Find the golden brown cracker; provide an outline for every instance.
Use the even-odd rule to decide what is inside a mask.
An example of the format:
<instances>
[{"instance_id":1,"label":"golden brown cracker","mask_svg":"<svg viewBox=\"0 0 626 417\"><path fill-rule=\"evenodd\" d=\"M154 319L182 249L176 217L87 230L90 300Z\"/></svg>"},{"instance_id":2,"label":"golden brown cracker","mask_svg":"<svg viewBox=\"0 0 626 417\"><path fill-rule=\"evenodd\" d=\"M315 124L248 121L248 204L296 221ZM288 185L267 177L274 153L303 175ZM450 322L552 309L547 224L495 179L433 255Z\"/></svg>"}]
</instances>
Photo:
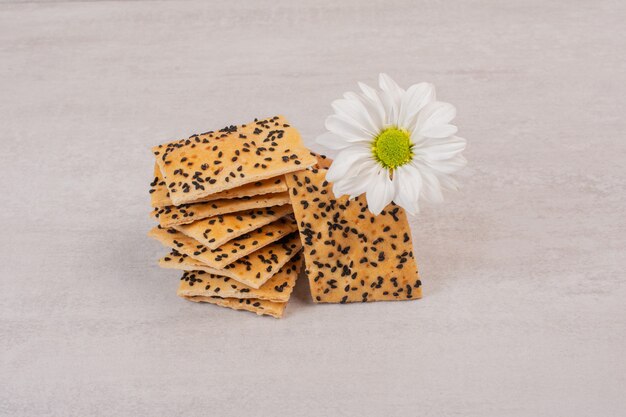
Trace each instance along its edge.
<instances>
[{"instance_id":1,"label":"golden brown cracker","mask_svg":"<svg viewBox=\"0 0 626 417\"><path fill-rule=\"evenodd\" d=\"M301 257L297 255L285 265L274 276L258 289L256 289L240 283L232 278L213 274L202 271L186 271L182 277L177 294L180 296L218 296L224 298L250 298L266 300L277 302L288 302L296 281L302 262Z\"/></svg>"},{"instance_id":2,"label":"golden brown cracker","mask_svg":"<svg viewBox=\"0 0 626 417\"><path fill-rule=\"evenodd\" d=\"M237 280L237 275L236 275L225 269L221 270L209 267L201 262L194 259L185 254L181 253L174 249L173 248L169 254L159 259L158 263L160 267L168 269L174 269L186 271L202 271L217 275L233 278L233 279Z\"/></svg>"},{"instance_id":3,"label":"golden brown cracker","mask_svg":"<svg viewBox=\"0 0 626 417\"><path fill-rule=\"evenodd\" d=\"M329 168L333 161L325 155L319 154L312 151L309 153L316 158L317 162L312 168L319 169L325 169Z\"/></svg>"},{"instance_id":4,"label":"golden brown cracker","mask_svg":"<svg viewBox=\"0 0 626 417\"><path fill-rule=\"evenodd\" d=\"M169 191L169 197L175 205L186 204L215 193L265 179L282 175L311 166L317 161L304 146L297 130L289 125L283 116L277 116L242 125L226 127L217 132L208 132L185 139L154 147L153 152Z\"/></svg>"},{"instance_id":5,"label":"golden brown cracker","mask_svg":"<svg viewBox=\"0 0 626 417\"><path fill-rule=\"evenodd\" d=\"M214 250L209 249L194 239L183 234L174 229L168 228L154 227L148 235L154 238L164 245L187 255L215 269L222 269L233 262L282 238L282 237L298 229L292 218L282 218L275 222L239 237Z\"/></svg>"},{"instance_id":6,"label":"golden brown cracker","mask_svg":"<svg viewBox=\"0 0 626 417\"><path fill-rule=\"evenodd\" d=\"M234 239L215 249L210 251L212 258L212 262L210 266L222 269L227 265L268 245L276 241L289 234L298 230L295 220L291 216L287 216L267 225L249 232Z\"/></svg>"},{"instance_id":7,"label":"golden brown cracker","mask_svg":"<svg viewBox=\"0 0 626 417\"><path fill-rule=\"evenodd\" d=\"M212 201L220 199L226 199L247 197L275 193L281 193L287 190L283 175L278 177L270 178L250 183L201 198L192 203ZM157 164L155 162L154 179L150 185L151 205L156 208L160 208L173 205L172 201L169 197L169 191Z\"/></svg>"},{"instance_id":8,"label":"golden brown cracker","mask_svg":"<svg viewBox=\"0 0 626 417\"><path fill-rule=\"evenodd\" d=\"M191 271L198 270L232 278L244 284L257 289L263 285L273 276L291 259L299 252L302 246L298 234L294 233L228 265L222 269L213 268L175 249L168 255L159 260L159 267Z\"/></svg>"},{"instance_id":9,"label":"golden brown cracker","mask_svg":"<svg viewBox=\"0 0 626 417\"><path fill-rule=\"evenodd\" d=\"M167 186L158 166L155 162L154 169L154 178L150 185L149 193L150 193L152 207L162 207L173 204L169 198L169 192Z\"/></svg>"},{"instance_id":10,"label":"golden brown cracker","mask_svg":"<svg viewBox=\"0 0 626 417\"><path fill-rule=\"evenodd\" d=\"M210 249L215 249L229 241L237 237L266 225L293 212L290 203L282 206L270 207L256 209L219 215L197 221L189 224L174 226L175 229L188 236L193 238Z\"/></svg>"},{"instance_id":11,"label":"golden brown cracker","mask_svg":"<svg viewBox=\"0 0 626 417\"><path fill-rule=\"evenodd\" d=\"M266 300L254 299L226 298L222 298L214 296L210 297L204 296L183 296L181 297L194 302L202 302L214 304L223 307L230 308L236 310L242 310L252 312L258 315L268 315L277 318L282 318L287 302L275 302Z\"/></svg>"},{"instance_id":12,"label":"golden brown cracker","mask_svg":"<svg viewBox=\"0 0 626 417\"><path fill-rule=\"evenodd\" d=\"M218 215L254 209L290 204L288 193L279 193L232 199L222 199L208 202L192 204L186 204L179 206L171 206L155 209L152 214L157 219L162 227L170 227L178 225L187 224L206 218L213 217Z\"/></svg>"},{"instance_id":13,"label":"golden brown cracker","mask_svg":"<svg viewBox=\"0 0 626 417\"><path fill-rule=\"evenodd\" d=\"M325 180L327 169L312 169L299 171L286 176L293 207L304 249L306 271L314 301L335 303L417 299L421 297L421 285L414 256L409 225L404 210L392 203L378 216L372 215L367 208L365 194L350 201L347 196L338 199L334 197L331 184Z\"/></svg>"}]
</instances>

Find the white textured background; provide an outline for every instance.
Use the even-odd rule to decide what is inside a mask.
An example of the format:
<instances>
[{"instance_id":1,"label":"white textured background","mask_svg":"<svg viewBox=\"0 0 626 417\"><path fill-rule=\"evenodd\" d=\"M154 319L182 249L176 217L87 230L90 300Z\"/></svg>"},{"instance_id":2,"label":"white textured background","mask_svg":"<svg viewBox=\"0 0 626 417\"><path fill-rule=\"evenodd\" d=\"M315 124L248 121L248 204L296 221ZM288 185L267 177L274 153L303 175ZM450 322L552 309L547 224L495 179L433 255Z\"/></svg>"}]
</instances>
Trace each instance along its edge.
<instances>
[{"instance_id":1,"label":"white textured background","mask_svg":"<svg viewBox=\"0 0 626 417\"><path fill-rule=\"evenodd\" d=\"M0 3L0 355L0 416L492 416L626 416L626 215L626 5L622 0L572 1L330 1L269 1L177 2L172 1ZM458 105L460 134L469 140L463 190L412 221L415 250L424 282L425 298L418 302L315 306L309 300L305 280L301 280L283 321L183 301L175 296L179 273L156 268L155 261L165 250L144 235L151 226L147 188L152 176L151 145L262 116L284 113L312 146L333 101L360 80L373 83L378 72L387 71L403 85L424 80L436 83L440 98Z\"/></svg>"}]
</instances>

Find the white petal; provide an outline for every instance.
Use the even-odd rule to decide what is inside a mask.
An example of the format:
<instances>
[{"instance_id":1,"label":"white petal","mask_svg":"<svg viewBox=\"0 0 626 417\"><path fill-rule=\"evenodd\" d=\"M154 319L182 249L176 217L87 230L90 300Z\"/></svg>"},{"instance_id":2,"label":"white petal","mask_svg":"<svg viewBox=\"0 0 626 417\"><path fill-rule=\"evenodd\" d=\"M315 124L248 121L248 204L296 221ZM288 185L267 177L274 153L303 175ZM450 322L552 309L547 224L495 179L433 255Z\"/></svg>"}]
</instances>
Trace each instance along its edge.
<instances>
[{"instance_id":1,"label":"white petal","mask_svg":"<svg viewBox=\"0 0 626 417\"><path fill-rule=\"evenodd\" d=\"M382 91L380 94L381 99L386 109L386 125L398 125L398 119L402 98L405 93L403 89L399 87L397 83L386 74L382 73L379 76L379 84Z\"/></svg>"},{"instance_id":2,"label":"white petal","mask_svg":"<svg viewBox=\"0 0 626 417\"><path fill-rule=\"evenodd\" d=\"M351 168L346 172L345 177L352 177L356 176L367 175L370 171L374 171L380 167L378 163L374 158L370 157L366 157L358 160L356 163L352 164Z\"/></svg>"},{"instance_id":3,"label":"white petal","mask_svg":"<svg viewBox=\"0 0 626 417\"><path fill-rule=\"evenodd\" d=\"M418 148L424 144L427 140L428 138L425 137L418 134L414 131L410 134L410 138L412 145L413 143L414 148Z\"/></svg>"},{"instance_id":4,"label":"white petal","mask_svg":"<svg viewBox=\"0 0 626 417\"><path fill-rule=\"evenodd\" d=\"M343 149L351 145L351 143L346 141L341 137L331 132L326 132L316 138L316 142L321 145L327 148L337 150Z\"/></svg>"},{"instance_id":5,"label":"white petal","mask_svg":"<svg viewBox=\"0 0 626 417\"><path fill-rule=\"evenodd\" d=\"M333 183L333 191L336 197L347 195L351 198L354 198L366 192L380 166L374 162L365 162L360 164L358 168L354 167L345 176Z\"/></svg>"},{"instance_id":6,"label":"white petal","mask_svg":"<svg viewBox=\"0 0 626 417\"><path fill-rule=\"evenodd\" d=\"M389 126L396 125L397 123L398 104L397 104L389 93L382 90L379 94L380 99L383 106L385 115L384 124L385 126Z\"/></svg>"},{"instance_id":7,"label":"white petal","mask_svg":"<svg viewBox=\"0 0 626 417\"><path fill-rule=\"evenodd\" d=\"M410 131L414 130L417 115L422 108L429 103L435 100L435 88L433 84L422 82L424 83L415 84L409 87L406 92L402 97L401 105L398 118L398 126L402 127Z\"/></svg>"},{"instance_id":8,"label":"white petal","mask_svg":"<svg viewBox=\"0 0 626 417\"><path fill-rule=\"evenodd\" d=\"M369 113L362 102L360 100L344 99L339 99L332 102L331 104L337 116L359 127L366 132L373 136L377 135L379 128L374 123L370 117Z\"/></svg>"},{"instance_id":9,"label":"white petal","mask_svg":"<svg viewBox=\"0 0 626 417\"><path fill-rule=\"evenodd\" d=\"M356 197L366 192L372 177L375 174L377 166L373 164L370 166L364 165L358 175L350 176L345 177L333 183L333 192L336 198L338 198L344 195L348 195L352 198Z\"/></svg>"},{"instance_id":10,"label":"white petal","mask_svg":"<svg viewBox=\"0 0 626 417\"><path fill-rule=\"evenodd\" d=\"M392 201L395 193L393 185L386 168L380 168L374 177L373 177L367 190L366 197L369 209L372 214L377 215Z\"/></svg>"},{"instance_id":11,"label":"white petal","mask_svg":"<svg viewBox=\"0 0 626 417\"><path fill-rule=\"evenodd\" d=\"M362 83L357 83L363 92L363 100L369 103L370 113L372 119L377 127L381 130L385 127L386 119L385 107L384 107L379 95L377 91L367 85Z\"/></svg>"},{"instance_id":12,"label":"white petal","mask_svg":"<svg viewBox=\"0 0 626 417\"><path fill-rule=\"evenodd\" d=\"M385 117L384 110L379 98L377 103L371 100L365 95L352 92L344 93L344 97L349 100L355 100L360 102L365 110L368 114L371 121L377 133L384 129L384 123Z\"/></svg>"},{"instance_id":13,"label":"white petal","mask_svg":"<svg viewBox=\"0 0 626 417\"><path fill-rule=\"evenodd\" d=\"M358 126L341 118L335 114L327 117L325 124L326 128L331 132L343 138L348 142L359 142L370 141L372 140L372 136Z\"/></svg>"},{"instance_id":14,"label":"white petal","mask_svg":"<svg viewBox=\"0 0 626 417\"><path fill-rule=\"evenodd\" d=\"M394 200L394 203L401 207L408 213L411 215L415 216L415 215L419 214L420 210L418 201L410 201L404 198L405 197L401 197L395 196L393 202Z\"/></svg>"},{"instance_id":15,"label":"white petal","mask_svg":"<svg viewBox=\"0 0 626 417\"><path fill-rule=\"evenodd\" d=\"M392 93L392 96L399 98L404 91L390 76L385 73L379 73L379 85L382 90Z\"/></svg>"},{"instance_id":16,"label":"white petal","mask_svg":"<svg viewBox=\"0 0 626 417\"><path fill-rule=\"evenodd\" d=\"M441 186L437 178L430 170L426 169L422 169L420 172L422 176L423 182L423 186L421 190L421 197L425 200L432 203L439 203L443 201L443 196L441 190Z\"/></svg>"},{"instance_id":17,"label":"white petal","mask_svg":"<svg viewBox=\"0 0 626 417\"><path fill-rule=\"evenodd\" d=\"M372 159L372 153L370 147L359 145L352 145L340 151L332 163L327 173L326 177L328 181L335 182L342 178L356 165L357 167L364 162Z\"/></svg>"},{"instance_id":18,"label":"white petal","mask_svg":"<svg viewBox=\"0 0 626 417\"><path fill-rule=\"evenodd\" d=\"M407 196L411 200L418 200L422 184L422 178L419 170L414 164L405 164L405 165L398 167L394 173L394 177L393 181L396 188L396 193L397 195L401 194Z\"/></svg>"},{"instance_id":19,"label":"white petal","mask_svg":"<svg viewBox=\"0 0 626 417\"><path fill-rule=\"evenodd\" d=\"M456 126L449 124L441 124L443 125L434 126L429 129L424 131L423 130L419 132L424 136L430 138L445 138L454 135L459 130Z\"/></svg>"},{"instance_id":20,"label":"white petal","mask_svg":"<svg viewBox=\"0 0 626 417\"><path fill-rule=\"evenodd\" d=\"M393 180L395 191L394 202L406 210L413 215L419 213L419 207L418 202L422 184L421 174L417 168L411 164L407 164L397 168L394 172Z\"/></svg>"},{"instance_id":21,"label":"white petal","mask_svg":"<svg viewBox=\"0 0 626 417\"><path fill-rule=\"evenodd\" d=\"M450 174L458 171L465 167L467 163L467 161L463 155L457 155L452 158L445 160L439 161L435 161L422 159L420 163L427 165L431 169L442 174Z\"/></svg>"},{"instance_id":22,"label":"white petal","mask_svg":"<svg viewBox=\"0 0 626 417\"><path fill-rule=\"evenodd\" d=\"M353 177L347 178L332 183L332 190L335 198L339 198L345 195L350 196L350 192L359 188L359 187L363 187L363 192L367 189L367 184L362 177Z\"/></svg>"},{"instance_id":23,"label":"white petal","mask_svg":"<svg viewBox=\"0 0 626 417\"><path fill-rule=\"evenodd\" d=\"M435 101L427 104L418 114L415 129L416 133L425 136L424 132L426 132L437 125L448 124L453 120L456 115L456 110L454 106L448 103Z\"/></svg>"},{"instance_id":24,"label":"white petal","mask_svg":"<svg viewBox=\"0 0 626 417\"><path fill-rule=\"evenodd\" d=\"M413 147L414 156L417 160L440 161L450 159L461 153L466 148L466 140L463 138L455 136L450 136L452 137L442 140L435 139L424 142L418 146Z\"/></svg>"}]
</instances>

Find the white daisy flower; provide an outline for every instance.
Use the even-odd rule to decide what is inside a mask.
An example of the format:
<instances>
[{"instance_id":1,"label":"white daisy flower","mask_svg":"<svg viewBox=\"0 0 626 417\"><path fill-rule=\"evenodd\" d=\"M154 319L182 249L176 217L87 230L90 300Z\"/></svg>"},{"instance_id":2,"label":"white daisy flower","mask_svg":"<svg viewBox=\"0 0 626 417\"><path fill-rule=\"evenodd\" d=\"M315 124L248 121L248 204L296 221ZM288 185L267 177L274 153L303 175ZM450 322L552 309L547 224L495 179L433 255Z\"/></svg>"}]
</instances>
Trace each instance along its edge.
<instances>
[{"instance_id":1,"label":"white daisy flower","mask_svg":"<svg viewBox=\"0 0 626 417\"><path fill-rule=\"evenodd\" d=\"M457 190L457 182L448 175L466 166L466 160L461 154L466 145L466 140L455 135L458 128L450 123L456 115L456 108L448 103L436 101L434 85L427 83L414 84L404 91L387 74L379 74L380 91L359 82L361 93L347 92L342 99L335 100L332 104L335 113L327 118L325 125L329 132L318 137L317 142L325 147L339 151L327 173L326 179L333 184L333 191L336 197L347 195L353 198L365 192L369 210L377 216L392 200L413 215L419 213L419 200L437 203L443 200L442 189Z\"/></svg>"}]
</instances>

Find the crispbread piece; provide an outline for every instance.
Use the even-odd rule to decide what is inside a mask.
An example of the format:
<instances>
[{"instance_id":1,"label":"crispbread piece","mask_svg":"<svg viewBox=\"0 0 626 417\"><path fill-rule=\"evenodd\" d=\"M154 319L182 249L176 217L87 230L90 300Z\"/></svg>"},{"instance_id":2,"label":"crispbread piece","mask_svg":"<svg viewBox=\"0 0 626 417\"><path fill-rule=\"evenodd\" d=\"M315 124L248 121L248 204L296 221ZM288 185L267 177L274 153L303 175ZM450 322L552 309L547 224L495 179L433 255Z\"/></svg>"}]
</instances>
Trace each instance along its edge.
<instances>
[{"instance_id":1,"label":"crispbread piece","mask_svg":"<svg viewBox=\"0 0 626 417\"><path fill-rule=\"evenodd\" d=\"M157 146L152 149L167 185L172 202L176 205L188 203L218 192L261 180L282 175L311 166L317 161L304 146L297 130L289 125L282 115L267 119L259 120L244 125L227 127L217 132L208 132L185 139Z\"/></svg>"},{"instance_id":2,"label":"crispbread piece","mask_svg":"<svg viewBox=\"0 0 626 417\"><path fill-rule=\"evenodd\" d=\"M177 292L178 296L218 296L224 298L250 298L266 300L277 302L288 302L296 281L302 262L300 256L297 255L285 265L269 280L258 290L240 283L231 278L208 273L203 271L186 271L182 277L179 288Z\"/></svg>"},{"instance_id":3,"label":"crispbread piece","mask_svg":"<svg viewBox=\"0 0 626 417\"><path fill-rule=\"evenodd\" d=\"M229 241L253 230L266 225L293 212L290 203L282 206L270 207L225 214L199 220L190 224L174 226L174 228L186 235L193 238L210 249L215 249Z\"/></svg>"},{"instance_id":4,"label":"crispbread piece","mask_svg":"<svg viewBox=\"0 0 626 417\"><path fill-rule=\"evenodd\" d=\"M189 256L201 262L206 265L216 269L220 267L212 263L214 256L209 249L193 239L183 234L172 228L164 228L157 226L150 230L148 236L152 237L161 243L165 246L169 247Z\"/></svg>"},{"instance_id":5,"label":"crispbread piece","mask_svg":"<svg viewBox=\"0 0 626 417\"><path fill-rule=\"evenodd\" d=\"M169 198L169 192L167 186L158 166L155 162L154 169L154 178L150 185L149 193L150 193L152 207L161 207L173 204Z\"/></svg>"},{"instance_id":6,"label":"crispbread piece","mask_svg":"<svg viewBox=\"0 0 626 417\"><path fill-rule=\"evenodd\" d=\"M187 224L206 218L224 214L253 209L283 205L290 202L289 197L287 193L279 193L232 199L222 199L209 202L191 204L187 204L179 206L170 206L158 209L154 209L152 215L158 219L159 223L162 227L171 227L176 225Z\"/></svg>"},{"instance_id":7,"label":"crispbread piece","mask_svg":"<svg viewBox=\"0 0 626 417\"><path fill-rule=\"evenodd\" d=\"M306 271L314 301L336 303L415 299L421 297L421 285L413 252L409 225L404 210L391 203L380 215L374 216L368 210L364 194L350 201L347 196L336 199L333 194L331 185L325 179L327 169L311 169L289 174L286 178L304 249Z\"/></svg>"},{"instance_id":8,"label":"crispbread piece","mask_svg":"<svg viewBox=\"0 0 626 417\"><path fill-rule=\"evenodd\" d=\"M158 262L160 267L168 269L174 269L186 271L203 271L212 274L231 278L237 280L237 276L227 269L221 270L214 268L212 268L192 258L185 254L181 253L174 249L173 248L169 254L161 258Z\"/></svg>"},{"instance_id":9,"label":"crispbread piece","mask_svg":"<svg viewBox=\"0 0 626 417\"><path fill-rule=\"evenodd\" d=\"M162 228L158 226L149 231L149 236L153 237L164 245L187 255L215 269L222 269L233 262L271 243L296 230L297 226L292 218L283 218L271 224L258 229L237 238L214 250L209 249L197 241L171 228Z\"/></svg>"},{"instance_id":10,"label":"crispbread piece","mask_svg":"<svg viewBox=\"0 0 626 417\"><path fill-rule=\"evenodd\" d=\"M225 199L247 197L266 194L286 192L287 188L283 175L247 184L204 197L195 201L193 203L212 201L220 199ZM169 196L169 191L165 181L157 164L155 162L154 177L150 190L152 207L159 208L174 205Z\"/></svg>"},{"instance_id":11,"label":"crispbread piece","mask_svg":"<svg viewBox=\"0 0 626 417\"><path fill-rule=\"evenodd\" d=\"M164 268L192 271L199 270L218 275L229 277L253 288L258 289L263 285L300 251L302 246L298 234L294 233L228 265L223 269L212 268L176 250L159 260L159 265Z\"/></svg>"},{"instance_id":12,"label":"crispbread piece","mask_svg":"<svg viewBox=\"0 0 626 417\"><path fill-rule=\"evenodd\" d=\"M212 261L209 265L216 268L222 269L227 265L272 243L293 232L298 230L296 223L292 216L286 216L270 224L254 230L236 238L213 250L210 250Z\"/></svg>"},{"instance_id":13,"label":"crispbread piece","mask_svg":"<svg viewBox=\"0 0 626 417\"><path fill-rule=\"evenodd\" d=\"M266 300L254 299L222 298L214 296L210 297L202 296L184 296L182 298L195 302L204 302L214 304L223 307L230 308L236 310L243 310L253 312L259 315L268 315L277 318L281 318L284 312L287 302L275 302Z\"/></svg>"},{"instance_id":14,"label":"crispbread piece","mask_svg":"<svg viewBox=\"0 0 626 417\"><path fill-rule=\"evenodd\" d=\"M317 162L316 164L311 167L317 169L330 168L331 165L333 161L330 159L325 155L320 154L310 151L310 154L316 158Z\"/></svg>"},{"instance_id":15,"label":"crispbread piece","mask_svg":"<svg viewBox=\"0 0 626 417\"><path fill-rule=\"evenodd\" d=\"M299 252L302 246L298 233L294 233L284 237L280 240L248 255L226 266L224 270L235 275L236 280L253 288L259 288L263 285L287 263L291 259Z\"/></svg>"}]
</instances>

